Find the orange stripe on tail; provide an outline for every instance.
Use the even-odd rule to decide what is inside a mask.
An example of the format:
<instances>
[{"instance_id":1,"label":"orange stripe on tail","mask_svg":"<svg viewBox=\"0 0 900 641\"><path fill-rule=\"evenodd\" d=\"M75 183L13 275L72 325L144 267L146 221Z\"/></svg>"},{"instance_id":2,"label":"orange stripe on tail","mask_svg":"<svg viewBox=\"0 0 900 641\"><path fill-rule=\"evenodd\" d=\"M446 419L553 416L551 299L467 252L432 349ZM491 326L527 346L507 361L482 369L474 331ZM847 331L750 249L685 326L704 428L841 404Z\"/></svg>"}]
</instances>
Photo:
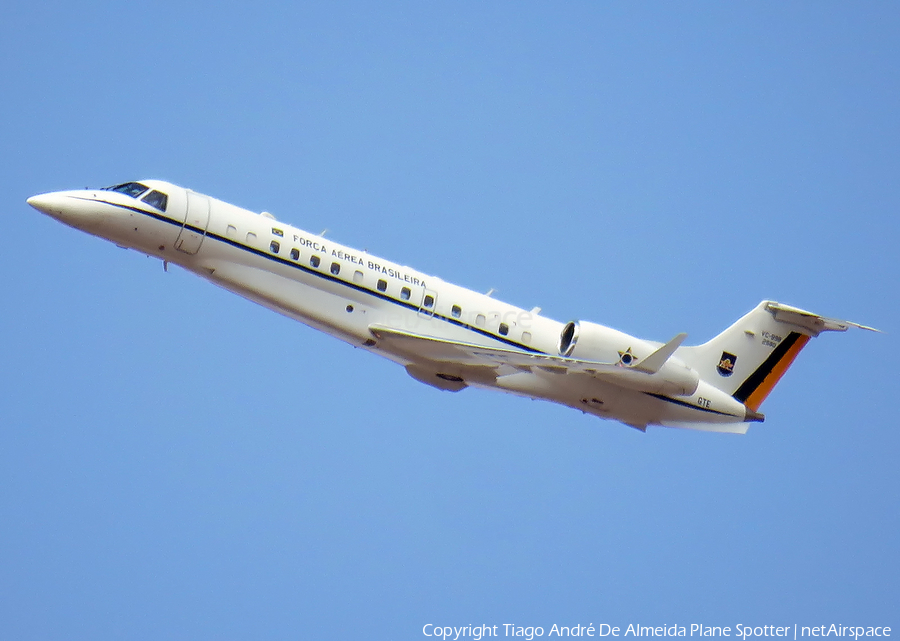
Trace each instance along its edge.
<instances>
[{"instance_id":1,"label":"orange stripe on tail","mask_svg":"<svg viewBox=\"0 0 900 641\"><path fill-rule=\"evenodd\" d=\"M789 368L799 353L808 342L810 337L793 331L772 353L766 361L746 380L734 394L734 398L742 402L751 410L756 412L778 382Z\"/></svg>"}]
</instances>

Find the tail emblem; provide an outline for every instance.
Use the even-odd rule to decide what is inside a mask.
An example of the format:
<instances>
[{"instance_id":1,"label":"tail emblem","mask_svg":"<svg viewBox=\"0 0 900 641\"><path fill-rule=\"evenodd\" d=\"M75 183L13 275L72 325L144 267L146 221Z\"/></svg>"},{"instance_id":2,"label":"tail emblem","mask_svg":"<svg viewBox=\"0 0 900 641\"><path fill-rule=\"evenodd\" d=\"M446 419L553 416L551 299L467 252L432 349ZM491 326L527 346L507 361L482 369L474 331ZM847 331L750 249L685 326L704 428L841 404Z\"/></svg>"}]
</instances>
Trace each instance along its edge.
<instances>
[{"instance_id":1,"label":"tail emblem","mask_svg":"<svg viewBox=\"0 0 900 641\"><path fill-rule=\"evenodd\" d=\"M723 351L719 364L717 366L717 370L720 375L724 377L730 377L734 372L734 368L737 357L733 354Z\"/></svg>"}]
</instances>

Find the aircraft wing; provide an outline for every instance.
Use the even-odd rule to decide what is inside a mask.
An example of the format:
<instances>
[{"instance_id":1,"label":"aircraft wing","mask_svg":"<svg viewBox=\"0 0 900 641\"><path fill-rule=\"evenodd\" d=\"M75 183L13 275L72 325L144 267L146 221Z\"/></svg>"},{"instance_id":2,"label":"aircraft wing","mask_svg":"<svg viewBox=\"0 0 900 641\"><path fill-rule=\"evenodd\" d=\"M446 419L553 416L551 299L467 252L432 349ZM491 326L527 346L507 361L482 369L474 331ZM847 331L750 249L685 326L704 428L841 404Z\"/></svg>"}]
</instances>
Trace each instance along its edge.
<instances>
[{"instance_id":1,"label":"aircraft wing","mask_svg":"<svg viewBox=\"0 0 900 641\"><path fill-rule=\"evenodd\" d=\"M416 334L379 325L370 325L369 330L380 341L389 345L392 350L399 352L418 362L447 363L480 367L487 365L510 368L515 371L531 371L534 367L551 368L556 371L595 373L596 368L616 368L615 364L585 361L552 355L525 352L520 350L492 347Z\"/></svg>"},{"instance_id":2,"label":"aircraft wing","mask_svg":"<svg viewBox=\"0 0 900 641\"><path fill-rule=\"evenodd\" d=\"M589 361L560 356L496 347L487 347L476 344L421 335L379 325L371 325L368 330L392 351L403 355L420 365L427 364L458 369L463 376L467 367L483 373L487 368L497 377L520 372L576 375L592 377L627 388L654 393L672 393L672 385L656 373L687 335L680 334L645 359L649 367L641 368L639 363L633 368L623 367L616 363Z\"/></svg>"}]
</instances>

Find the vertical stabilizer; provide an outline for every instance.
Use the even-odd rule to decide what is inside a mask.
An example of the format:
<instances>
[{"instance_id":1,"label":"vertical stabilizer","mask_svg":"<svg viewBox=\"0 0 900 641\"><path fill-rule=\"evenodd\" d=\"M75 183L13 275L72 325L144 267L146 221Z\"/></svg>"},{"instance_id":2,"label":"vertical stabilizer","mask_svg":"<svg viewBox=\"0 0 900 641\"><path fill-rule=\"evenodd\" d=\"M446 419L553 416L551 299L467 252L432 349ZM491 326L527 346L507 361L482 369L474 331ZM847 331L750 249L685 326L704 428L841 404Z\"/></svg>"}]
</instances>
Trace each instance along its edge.
<instances>
[{"instance_id":1,"label":"vertical stabilizer","mask_svg":"<svg viewBox=\"0 0 900 641\"><path fill-rule=\"evenodd\" d=\"M809 312L772 301L763 301L754 309L712 340L702 345L678 349L677 355L687 364L697 370L702 379L744 403L753 413L757 410L811 338L824 331L845 331L851 326L878 331L855 323L827 318Z\"/></svg>"}]
</instances>

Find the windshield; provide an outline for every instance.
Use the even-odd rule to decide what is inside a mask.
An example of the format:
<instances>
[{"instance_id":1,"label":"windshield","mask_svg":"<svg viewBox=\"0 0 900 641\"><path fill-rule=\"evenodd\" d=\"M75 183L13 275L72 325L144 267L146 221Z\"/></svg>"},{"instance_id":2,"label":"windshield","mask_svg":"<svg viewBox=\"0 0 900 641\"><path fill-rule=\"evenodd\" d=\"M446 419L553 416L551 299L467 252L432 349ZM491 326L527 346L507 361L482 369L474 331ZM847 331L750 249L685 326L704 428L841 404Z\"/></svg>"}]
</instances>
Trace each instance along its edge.
<instances>
[{"instance_id":1,"label":"windshield","mask_svg":"<svg viewBox=\"0 0 900 641\"><path fill-rule=\"evenodd\" d=\"M125 194L126 195L136 198L148 190L149 188L141 183L133 182L126 183L107 188L107 190Z\"/></svg>"}]
</instances>

